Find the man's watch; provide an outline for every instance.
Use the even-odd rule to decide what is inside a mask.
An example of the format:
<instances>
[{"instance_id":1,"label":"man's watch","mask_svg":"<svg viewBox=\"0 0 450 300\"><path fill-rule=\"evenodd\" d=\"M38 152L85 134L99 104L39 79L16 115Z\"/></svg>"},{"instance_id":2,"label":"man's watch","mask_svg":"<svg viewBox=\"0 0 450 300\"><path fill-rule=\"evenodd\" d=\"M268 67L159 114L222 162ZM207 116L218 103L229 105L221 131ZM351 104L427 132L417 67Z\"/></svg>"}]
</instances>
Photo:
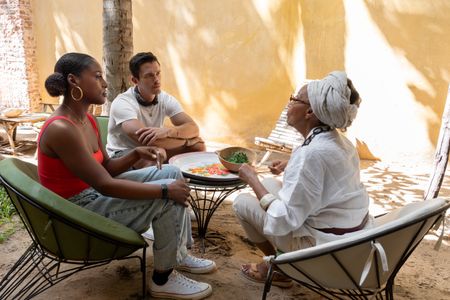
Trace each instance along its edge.
<instances>
[{"instance_id":1,"label":"man's watch","mask_svg":"<svg viewBox=\"0 0 450 300\"><path fill-rule=\"evenodd\" d=\"M168 188L167 184L161 184L162 198L163 199L167 200L168 198Z\"/></svg>"}]
</instances>

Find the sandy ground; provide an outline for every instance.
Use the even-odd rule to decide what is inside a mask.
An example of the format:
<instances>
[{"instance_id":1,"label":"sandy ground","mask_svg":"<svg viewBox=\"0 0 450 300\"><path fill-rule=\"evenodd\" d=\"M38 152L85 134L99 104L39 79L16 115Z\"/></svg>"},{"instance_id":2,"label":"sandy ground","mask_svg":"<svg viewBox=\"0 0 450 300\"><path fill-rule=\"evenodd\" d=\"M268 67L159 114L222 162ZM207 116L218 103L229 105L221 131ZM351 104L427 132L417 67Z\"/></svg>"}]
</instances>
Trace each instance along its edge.
<instances>
[{"instance_id":1,"label":"sandy ground","mask_svg":"<svg viewBox=\"0 0 450 300\"><path fill-rule=\"evenodd\" d=\"M209 230L218 232L226 239L218 241L217 245L208 244L204 257L215 260L219 270L209 275L188 275L192 278L210 283L213 288L213 295L208 299L260 299L262 294L262 286L246 280L239 275L239 268L242 263L259 261L261 254L256 248L247 242L244 233L232 211L231 205L236 193L224 202L216 212L212 219ZM437 233L428 234L400 271L395 282L394 294L396 299L450 299L450 254L449 227L448 225L440 251L433 250ZM34 299L138 299L141 291L141 275L137 260L115 261L108 265L79 273L47 290ZM361 177L368 190L373 201L370 209L373 214L384 212L413 201L421 201L430 171L430 165L414 165L365 161L361 162ZM2 278L31 242L24 229L17 231L9 240L0 245L0 278ZM319 296L298 285L290 289L280 289L273 286L268 299L321 299ZM447 177L439 194L444 197L449 197L450 189ZM150 250L147 259L147 273L149 279L152 271L152 254ZM200 257L198 241L191 251ZM450 224L450 218L447 214L446 223Z\"/></svg>"}]
</instances>

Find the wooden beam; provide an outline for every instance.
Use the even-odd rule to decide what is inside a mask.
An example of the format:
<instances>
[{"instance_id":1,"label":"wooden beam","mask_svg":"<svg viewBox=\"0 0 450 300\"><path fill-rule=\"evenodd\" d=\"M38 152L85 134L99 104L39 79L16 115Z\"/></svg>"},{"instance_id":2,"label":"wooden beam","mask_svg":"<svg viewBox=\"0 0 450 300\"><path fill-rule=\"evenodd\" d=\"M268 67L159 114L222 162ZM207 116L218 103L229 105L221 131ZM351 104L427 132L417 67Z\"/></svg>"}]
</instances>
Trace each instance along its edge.
<instances>
[{"instance_id":1,"label":"wooden beam","mask_svg":"<svg viewBox=\"0 0 450 300\"><path fill-rule=\"evenodd\" d=\"M442 121L437 145L435 157L433 165L433 172L430 177L430 181L426 190L425 189L424 198L426 200L438 197L438 195L445 175L446 167L448 162L450 142L450 130L449 126L450 120L450 86L449 86L444 112L442 117Z\"/></svg>"}]
</instances>

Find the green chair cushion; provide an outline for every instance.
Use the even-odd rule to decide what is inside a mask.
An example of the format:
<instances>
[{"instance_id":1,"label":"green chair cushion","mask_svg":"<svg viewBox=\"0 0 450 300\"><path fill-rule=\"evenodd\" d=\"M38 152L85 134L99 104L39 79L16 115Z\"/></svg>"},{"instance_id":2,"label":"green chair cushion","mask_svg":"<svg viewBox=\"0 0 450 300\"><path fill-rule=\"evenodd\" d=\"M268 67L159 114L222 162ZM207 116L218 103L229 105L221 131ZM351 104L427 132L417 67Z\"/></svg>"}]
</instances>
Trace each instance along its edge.
<instances>
[{"instance_id":1,"label":"green chair cushion","mask_svg":"<svg viewBox=\"0 0 450 300\"><path fill-rule=\"evenodd\" d=\"M142 236L133 230L119 223L76 205L45 188L37 180L36 166L12 157L0 162L0 178L19 192L10 191L11 197L22 218L42 246L55 255L62 256L67 259L97 260L106 259L111 256L118 257L126 256L138 249L144 247L146 243ZM32 201L31 203L21 200L21 194ZM39 206L45 209L38 209ZM82 253L88 251L89 253Z\"/></svg>"},{"instance_id":2,"label":"green chair cushion","mask_svg":"<svg viewBox=\"0 0 450 300\"><path fill-rule=\"evenodd\" d=\"M108 127L109 117L107 116L96 116L96 119L99 127L98 129L100 134L101 140L103 145L106 146L107 141Z\"/></svg>"}]
</instances>

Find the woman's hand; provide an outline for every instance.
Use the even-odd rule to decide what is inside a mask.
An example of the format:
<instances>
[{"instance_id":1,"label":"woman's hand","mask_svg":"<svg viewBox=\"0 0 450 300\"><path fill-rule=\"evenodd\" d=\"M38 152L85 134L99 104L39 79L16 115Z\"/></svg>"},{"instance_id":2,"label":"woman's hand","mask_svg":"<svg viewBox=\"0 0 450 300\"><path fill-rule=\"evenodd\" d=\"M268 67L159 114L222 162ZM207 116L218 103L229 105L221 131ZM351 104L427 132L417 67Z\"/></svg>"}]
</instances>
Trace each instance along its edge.
<instances>
[{"instance_id":1,"label":"woman's hand","mask_svg":"<svg viewBox=\"0 0 450 300\"><path fill-rule=\"evenodd\" d=\"M167 160L167 155L165 149L157 147L147 147L143 146L141 147L136 147L135 150L139 156L140 159L157 161L158 153L159 153L160 158L160 162L162 163Z\"/></svg>"},{"instance_id":2,"label":"woman's hand","mask_svg":"<svg viewBox=\"0 0 450 300\"><path fill-rule=\"evenodd\" d=\"M284 171L287 165L287 161L276 160L272 162L271 166L269 166L269 168L272 174L277 175L278 175Z\"/></svg>"},{"instance_id":3,"label":"woman's hand","mask_svg":"<svg viewBox=\"0 0 450 300\"><path fill-rule=\"evenodd\" d=\"M239 178L245 182L249 184L256 179L257 180L259 181L257 175L256 171L255 171L254 167L250 166L250 165L245 163L244 165L243 163L239 170Z\"/></svg>"},{"instance_id":4,"label":"woman's hand","mask_svg":"<svg viewBox=\"0 0 450 300\"><path fill-rule=\"evenodd\" d=\"M264 195L268 193L267 189L263 186L259 179L256 170L255 172L255 168L247 164L243 164L240 168L239 171L239 175L240 179L247 183L253 190L258 198L259 199L261 199Z\"/></svg>"},{"instance_id":5,"label":"woman's hand","mask_svg":"<svg viewBox=\"0 0 450 300\"><path fill-rule=\"evenodd\" d=\"M188 200L187 200L190 194L190 189L185 180L183 179L179 179L168 185L168 198L186 207L188 206Z\"/></svg>"}]
</instances>

